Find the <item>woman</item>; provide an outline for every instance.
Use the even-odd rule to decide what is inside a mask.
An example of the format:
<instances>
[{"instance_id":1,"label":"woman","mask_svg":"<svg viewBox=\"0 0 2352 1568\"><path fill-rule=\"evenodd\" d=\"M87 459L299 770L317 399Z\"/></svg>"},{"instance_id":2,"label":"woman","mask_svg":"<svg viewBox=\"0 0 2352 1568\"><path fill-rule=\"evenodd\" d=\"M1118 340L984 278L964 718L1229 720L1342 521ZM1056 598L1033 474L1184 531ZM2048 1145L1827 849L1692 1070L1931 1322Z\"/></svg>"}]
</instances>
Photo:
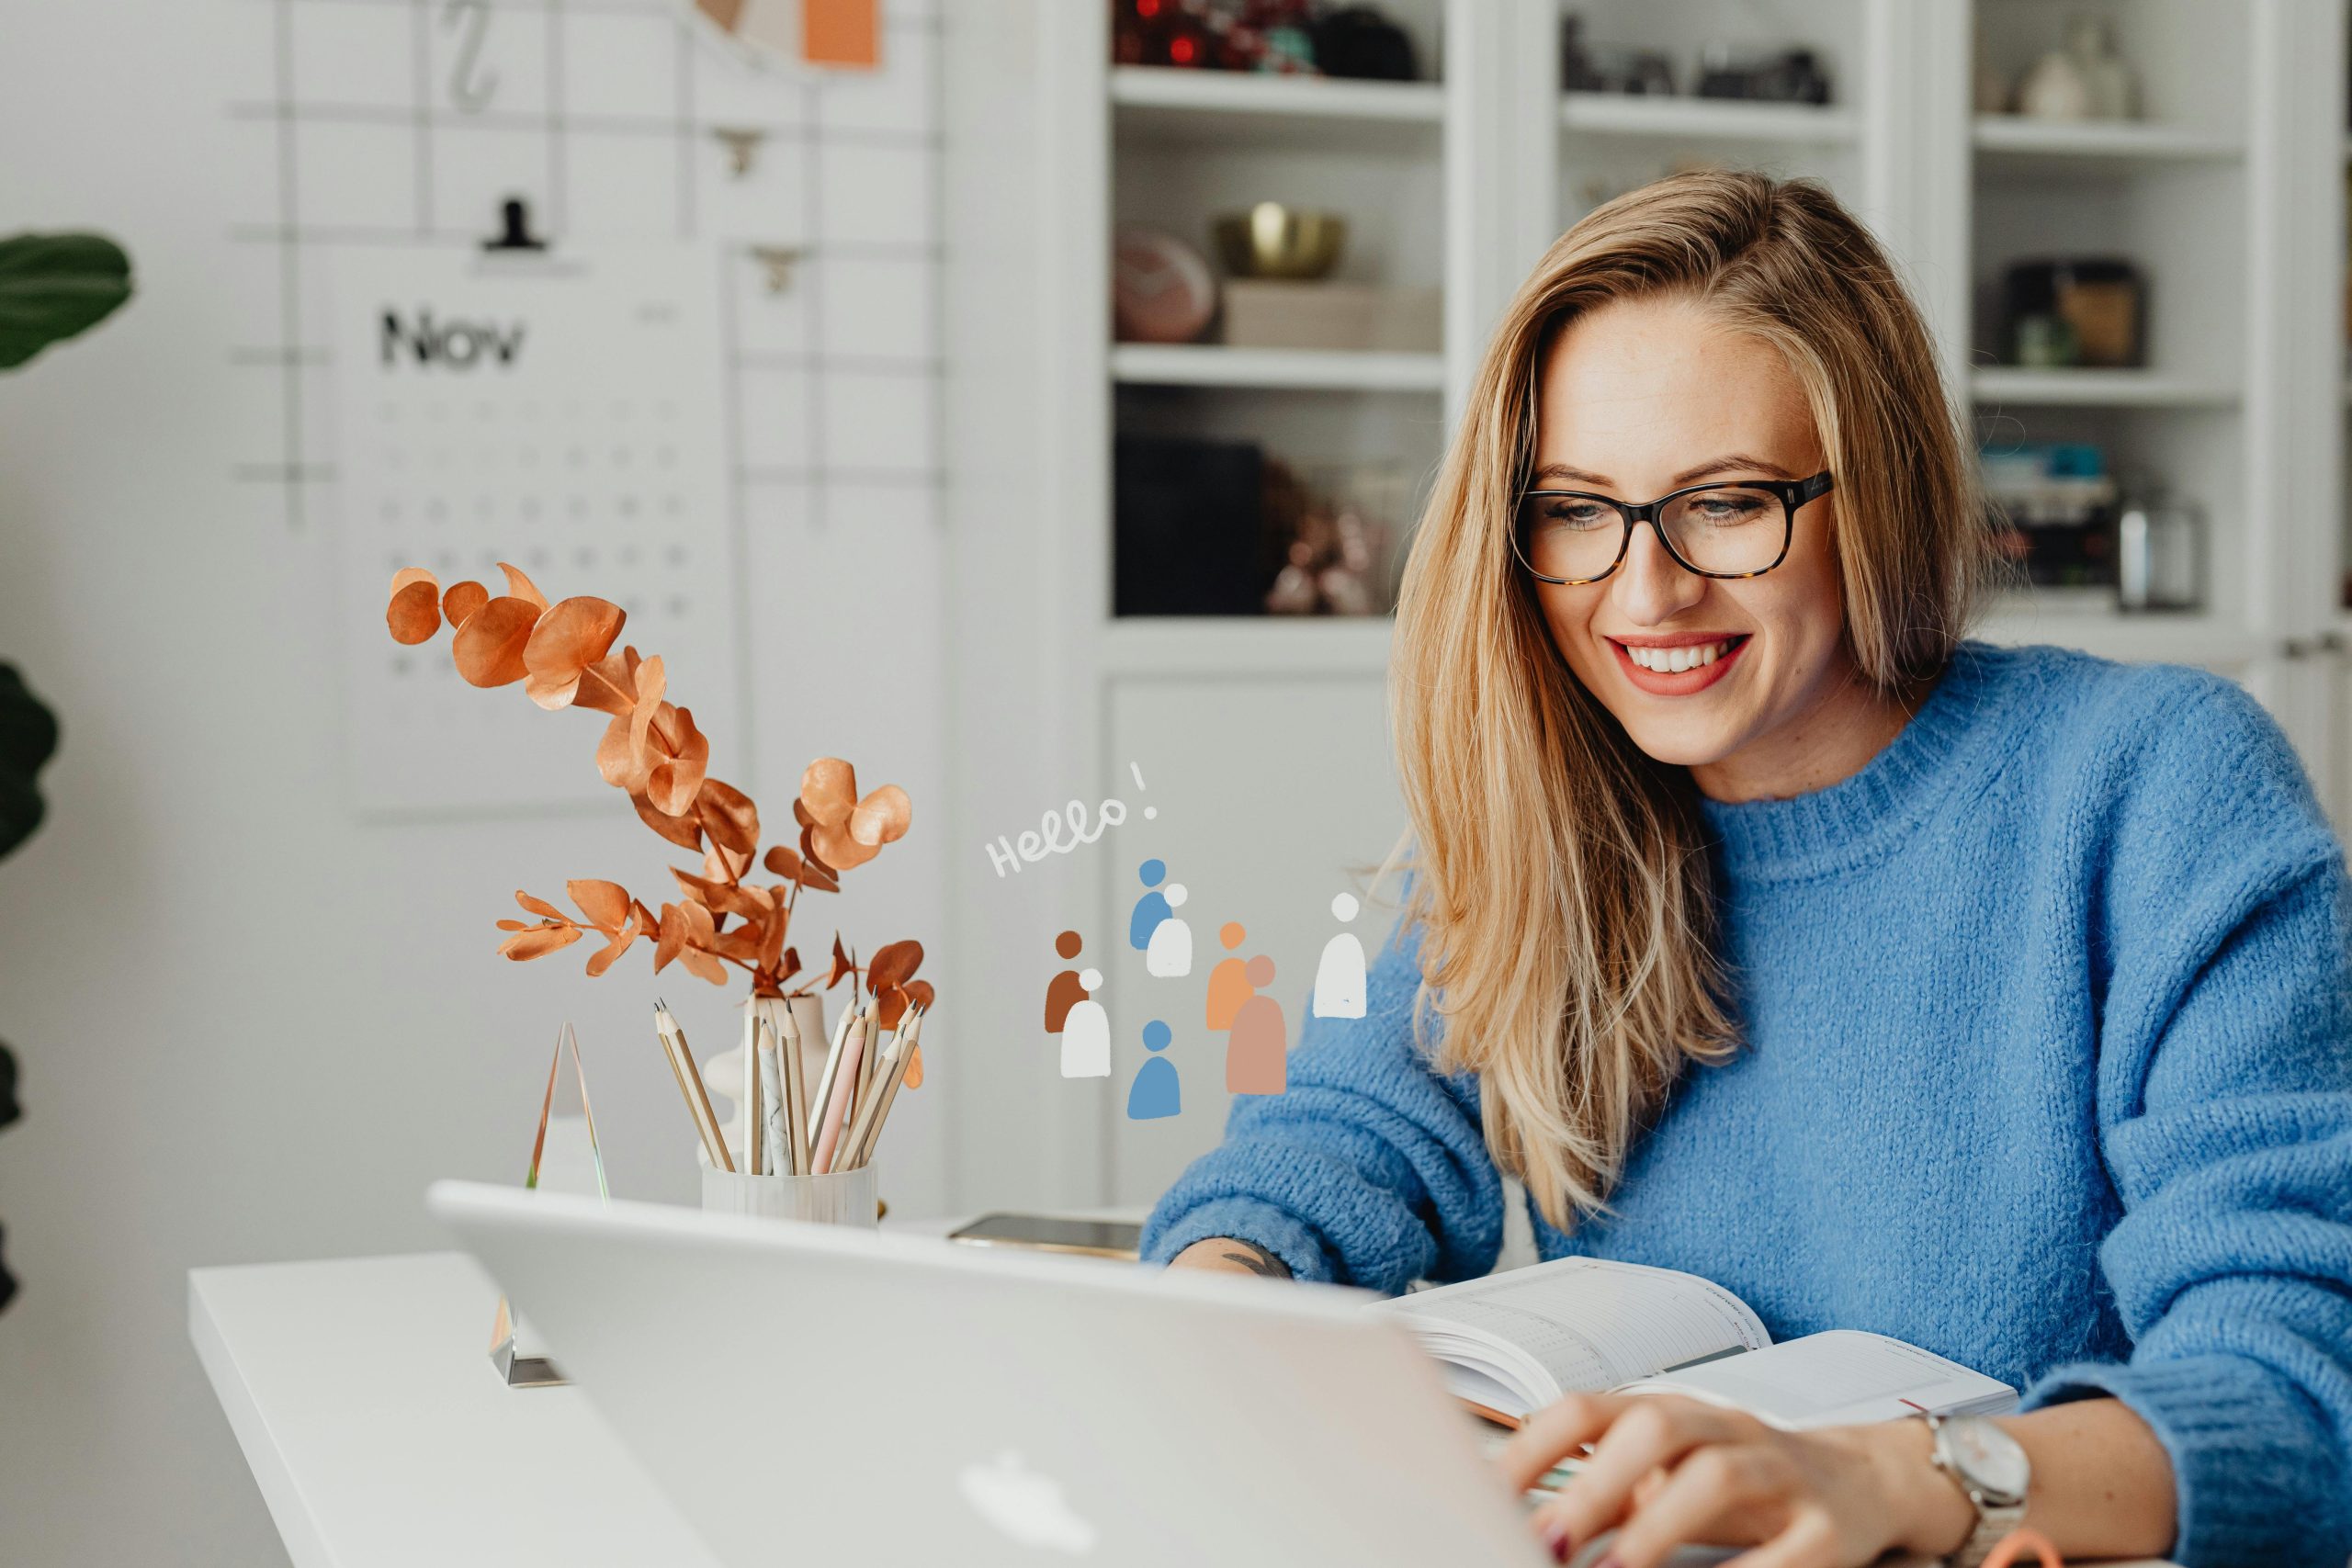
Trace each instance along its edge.
<instances>
[{"instance_id":1,"label":"woman","mask_svg":"<svg viewBox=\"0 0 2352 1568\"><path fill-rule=\"evenodd\" d=\"M2021 1413L1968 1426L1909 1421L1796 1434L1682 1398L1572 1397L1531 1420L1506 1456L1515 1482L1591 1443L1590 1465L1534 1521L1556 1558L1614 1528L1613 1568L1652 1568L1682 1541L1748 1546L1737 1568L1833 1568L1897 1547L1971 1563L2021 1517L2072 1557L2170 1555L2182 1562L2343 1565L2352 1551L2352 888L2294 754L2257 705L2216 676L1960 641L1988 551L1972 462L1917 312L1878 247L1819 186L1713 172L1676 176L1602 207L1556 243L1503 316L1414 547L1396 629L1394 727L1414 851L1405 918L1372 973L1364 1019L1317 1023L1291 1055L1285 1095L1237 1100L1227 1138L1165 1196L1145 1236L1149 1258L1396 1290L1485 1273L1498 1253L1505 1173L1525 1182L1541 1250L1676 1267L1721 1281L1754 1305L1776 1337L1844 1326L1894 1334L2020 1386Z\"/></svg>"}]
</instances>

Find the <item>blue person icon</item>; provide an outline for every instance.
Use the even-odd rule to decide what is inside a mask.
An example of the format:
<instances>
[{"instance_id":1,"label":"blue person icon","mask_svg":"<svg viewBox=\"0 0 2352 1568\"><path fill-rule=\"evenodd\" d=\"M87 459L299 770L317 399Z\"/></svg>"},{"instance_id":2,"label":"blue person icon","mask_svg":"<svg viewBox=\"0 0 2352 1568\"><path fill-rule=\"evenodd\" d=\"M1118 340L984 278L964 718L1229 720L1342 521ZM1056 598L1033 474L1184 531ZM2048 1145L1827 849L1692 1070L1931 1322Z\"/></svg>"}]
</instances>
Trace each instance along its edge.
<instances>
[{"instance_id":1,"label":"blue person icon","mask_svg":"<svg viewBox=\"0 0 2352 1568\"><path fill-rule=\"evenodd\" d=\"M1139 879L1148 891L1138 899L1131 914L1129 938L1131 947L1139 952L1148 951L1152 934L1161 922L1173 916L1170 901L1159 888L1167 874L1165 863L1157 857L1143 861L1138 868Z\"/></svg>"},{"instance_id":2,"label":"blue person icon","mask_svg":"<svg viewBox=\"0 0 2352 1568\"><path fill-rule=\"evenodd\" d=\"M1131 1085L1126 1114L1129 1120L1162 1119L1181 1114L1181 1091L1179 1075L1170 1059L1159 1054L1170 1044L1173 1034L1166 1021L1155 1020L1146 1024L1142 1032L1143 1043L1153 1054L1141 1065Z\"/></svg>"}]
</instances>

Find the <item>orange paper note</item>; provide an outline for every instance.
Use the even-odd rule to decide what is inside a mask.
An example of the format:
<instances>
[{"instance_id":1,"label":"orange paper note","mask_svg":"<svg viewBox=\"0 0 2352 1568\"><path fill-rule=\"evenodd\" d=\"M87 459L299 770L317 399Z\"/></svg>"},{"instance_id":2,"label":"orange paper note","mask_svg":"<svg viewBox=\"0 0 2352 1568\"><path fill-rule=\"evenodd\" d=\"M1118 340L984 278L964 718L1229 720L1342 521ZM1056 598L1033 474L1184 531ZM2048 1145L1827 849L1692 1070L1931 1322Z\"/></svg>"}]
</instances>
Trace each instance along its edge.
<instances>
[{"instance_id":1,"label":"orange paper note","mask_svg":"<svg viewBox=\"0 0 2352 1568\"><path fill-rule=\"evenodd\" d=\"M812 65L872 69L879 66L880 0L802 0L802 50L804 61Z\"/></svg>"}]
</instances>

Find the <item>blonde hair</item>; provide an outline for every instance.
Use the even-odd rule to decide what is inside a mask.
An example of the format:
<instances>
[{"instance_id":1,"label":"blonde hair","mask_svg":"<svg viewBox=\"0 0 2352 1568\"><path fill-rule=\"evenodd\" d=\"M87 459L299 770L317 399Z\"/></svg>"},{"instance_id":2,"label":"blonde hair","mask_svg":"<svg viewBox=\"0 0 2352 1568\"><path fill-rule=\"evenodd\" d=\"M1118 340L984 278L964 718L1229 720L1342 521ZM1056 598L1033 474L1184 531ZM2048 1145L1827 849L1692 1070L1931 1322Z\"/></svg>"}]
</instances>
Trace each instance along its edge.
<instances>
[{"instance_id":1,"label":"blonde hair","mask_svg":"<svg viewBox=\"0 0 2352 1568\"><path fill-rule=\"evenodd\" d=\"M1436 1067L1479 1075L1488 1149L1559 1227L1603 1209L1632 1143L1686 1063L1724 1060L1738 1043L1719 961L1709 866L1695 789L1685 769L1653 761L1570 673L1512 557L1512 513L1533 464L1535 389L1545 348L1577 314L1615 300L1673 295L1697 301L1724 326L1773 344L1801 385L1836 484L1831 535L1845 599L1847 647L1862 679L1891 693L1933 678L1950 659L1991 567L1990 538L1969 447L1920 316L1879 245L1820 184L1697 171L1639 188L1598 209L1558 239L1516 293L1490 340L1402 579L1392 671L1393 723L1415 873L1405 910L1420 930L1423 982L1416 1028L1432 1004L1445 1023Z\"/></svg>"}]
</instances>

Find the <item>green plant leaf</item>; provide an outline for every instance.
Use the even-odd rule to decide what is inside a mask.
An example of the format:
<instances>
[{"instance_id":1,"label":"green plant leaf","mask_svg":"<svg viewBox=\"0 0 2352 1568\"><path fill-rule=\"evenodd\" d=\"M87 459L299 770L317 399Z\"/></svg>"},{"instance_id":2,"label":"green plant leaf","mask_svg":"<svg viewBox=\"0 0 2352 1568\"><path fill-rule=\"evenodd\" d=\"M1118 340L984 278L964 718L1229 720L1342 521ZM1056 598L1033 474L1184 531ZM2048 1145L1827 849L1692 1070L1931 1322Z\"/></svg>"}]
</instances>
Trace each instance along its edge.
<instances>
[{"instance_id":1,"label":"green plant leaf","mask_svg":"<svg viewBox=\"0 0 2352 1568\"><path fill-rule=\"evenodd\" d=\"M44 806L34 777L55 751L59 737L59 726L52 713L29 692L15 667L0 663L0 856L6 856L33 833L44 816Z\"/></svg>"},{"instance_id":2,"label":"green plant leaf","mask_svg":"<svg viewBox=\"0 0 2352 1568\"><path fill-rule=\"evenodd\" d=\"M131 296L130 261L112 240L93 233L23 234L0 240L0 371L21 366L50 344L75 335L100 321Z\"/></svg>"}]
</instances>

